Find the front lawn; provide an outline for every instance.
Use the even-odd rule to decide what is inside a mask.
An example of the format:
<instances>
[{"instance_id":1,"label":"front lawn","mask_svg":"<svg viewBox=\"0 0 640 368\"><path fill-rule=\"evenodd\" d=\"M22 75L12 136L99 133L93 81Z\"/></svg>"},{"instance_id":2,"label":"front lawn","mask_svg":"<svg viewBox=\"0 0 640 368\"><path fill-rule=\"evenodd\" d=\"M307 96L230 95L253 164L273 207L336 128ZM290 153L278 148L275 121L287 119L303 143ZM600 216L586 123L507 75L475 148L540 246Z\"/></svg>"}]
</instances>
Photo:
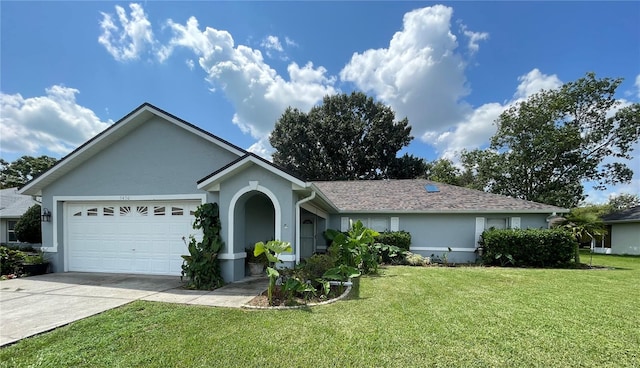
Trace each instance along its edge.
<instances>
[{"instance_id":1,"label":"front lawn","mask_svg":"<svg viewBox=\"0 0 640 368\"><path fill-rule=\"evenodd\" d=\"M381 270L381 276L362 277L358 294L352 299L306 310L274 311L254 311L146 302L137 302L18 343L0 350L0 367L390 367L446 366L457 367L516 367L529 366L552 367L640 367L640 257L626 257L594 255L594 264L617 267L612 270L511 269L474 267L441 268L392 267ZM589 254L583 253L582 262L589 263Z\"/></svg>"}]
</instances>

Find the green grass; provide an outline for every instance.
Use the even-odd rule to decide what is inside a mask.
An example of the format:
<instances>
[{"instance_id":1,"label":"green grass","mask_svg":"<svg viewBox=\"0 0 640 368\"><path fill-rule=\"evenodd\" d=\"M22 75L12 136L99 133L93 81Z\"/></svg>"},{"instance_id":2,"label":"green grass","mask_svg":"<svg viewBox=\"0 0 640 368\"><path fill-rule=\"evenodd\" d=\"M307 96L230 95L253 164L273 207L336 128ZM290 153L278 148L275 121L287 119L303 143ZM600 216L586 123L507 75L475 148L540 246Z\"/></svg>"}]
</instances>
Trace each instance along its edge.
<instances>
[{"instance_id":1,"label":"green grass","mask_svg":"<svg viewBox=\"0 0 640 368\"><path fill-rule=\"evenodd\" d=\"M594 255L594 264L617 267L612 270L511 269L474 267L440 268L391 267L382 270L382 276L361 278L359 292L352 299L306 310L278 311L253 311L145 302L137 302L18 343L0 350L0 367L384 367L636 367L640 366L640 258ZM584 253L581 261L589 263L589 255Z\"/></svg>"}]
</instances>

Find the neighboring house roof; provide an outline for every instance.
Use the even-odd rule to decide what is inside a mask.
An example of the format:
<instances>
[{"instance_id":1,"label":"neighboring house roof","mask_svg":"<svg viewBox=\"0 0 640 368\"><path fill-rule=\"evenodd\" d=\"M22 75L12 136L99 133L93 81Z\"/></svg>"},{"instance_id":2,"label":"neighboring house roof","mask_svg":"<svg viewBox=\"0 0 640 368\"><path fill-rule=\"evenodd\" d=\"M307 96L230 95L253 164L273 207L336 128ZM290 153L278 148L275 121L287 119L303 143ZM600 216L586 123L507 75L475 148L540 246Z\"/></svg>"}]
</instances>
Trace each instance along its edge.
<instances>
[{"instance_id":1,"label":"neighboring house roof","mask_svg":"<svg viewBox=\"0 0 640 368\"><path fill-rule=\"evenodd\" d=\"M88 141L60 160L46 172L24 185L19 191L21 194L40 195L42 189L78 166L105 148L146 122L154 116L160 117L217 145L222 147L239 156L246 155L247 151L220 138L194 125L148 103L144 103L127 115Z\"/></svg>"},{"instance_id":2,"label":"neighboring house roof","mask_svg":"<svg viewBox=\"0 0 640 368\"><path fill-rule=\"evenodd\" d=\"M30 196L24 195L18 193L18 188L0 189L0 218L19 218L32 206L39 203Z\"/></svg>"},{"instance_id":3,"label":"neighboring house roof","mask_svg":"<svg viewBox=\"0 0 640 368\"><path fill-rule=\"evenodd\" d=\"M610 223L633 222L640 222L640 206L636 206L628 209L610 214L602 217L603 223Z\"/></svg>"},{"instance_id":4,"label":"neighboring house roof","mask_svg":"<svg viewBox=\"0 0 640 368\"><path fill-rule=\"evenodd\" d=\"M563 208L509 197L461 187L434 182L422 179L413 180L377 180L312 182L341 212L384 213L394 212L403 213L522 213L563 213L569 211ZM433 186L430 192L424 187Z\"/></svg>"}]
</instances>

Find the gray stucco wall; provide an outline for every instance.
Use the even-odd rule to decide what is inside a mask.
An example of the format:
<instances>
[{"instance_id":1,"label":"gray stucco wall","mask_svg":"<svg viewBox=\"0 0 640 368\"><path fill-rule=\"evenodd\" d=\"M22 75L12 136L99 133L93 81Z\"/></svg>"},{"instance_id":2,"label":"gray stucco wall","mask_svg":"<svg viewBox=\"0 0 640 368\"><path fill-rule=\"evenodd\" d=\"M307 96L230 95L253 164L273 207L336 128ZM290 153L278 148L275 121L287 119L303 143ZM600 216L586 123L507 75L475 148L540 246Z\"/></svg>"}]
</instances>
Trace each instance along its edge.
<instances>
[{"instance_id":1,"label":"gray stucco wall","mask_svg":"<svg viewBox=\"0 0 640 368\"><path fill-rule=\"evenodd\" d=\"M331 215L329 227L335 229L340 229L341 217L362 218L399 217L399 230L408 231L412 237L412 252L426 256L442 257L447 248L457 248L457 251L447 252L447 257L450 262L462 263L475 262L476 254L472 252L476 246L476 217L482 217L486 219L502 218L506 219L509 225L514 217L520 217L520 227L524 229L529 228L547 228L546 214L516 214L512 213L482 214L376 214L347 214ZM445 248L445 250L437 250L432 248Z\"/></svg>"},{"instance_id":2,"label":"gray stucco wall","mask_svg":"<svg viewBox=\"0 0 640 368\"><path fill-rule=\"evenodd\" d=\"M43 189L42 204L43 208L53 209L53 196L121 196L146 195L207 194L207 201L217 202L217 194L205 192L197 189L195 182L237 158L238 156L217 145L160 118L155 117L105 149L50 185ZM63 271L64 233L63 212L62 203L58 203L57 216L58 252L49 255L53 263L53 272ZM43 224L43 247L53 247L53 222Z\"/></svg>"},{"instance_id":3,"label":"gray stucco wall","mask_svg":"<svg viewBox=\"0 0 640 368\"><path fill-rule=\"evenodd\" d=\"M291 182L263 168L253 165L230 177L220 184L220 210L223 229L221 233L226 243L223 253L243 254L247 245L247 239L252 238L250 227L254 225L246 223L243 197L257 192L247 188L251 182L257 182L260 188L266 188L275 197L280 209L280 236L278 240L289 242L294 246L295 242L295 208L294 196L292 195ZM244 277L244 263L236 260L233 264L233 269L225 271L224 277L228 280L237 280ZM229 213L234 209L229 207L233 198L237 193L247 191L235 204L233 232L234 236L231 243L229 235ZM286 262L285 265L292 265L292 262ZM232 261L223 261L228 265ZM277 206L274 202L274 211ZM274 235L276 233L274 223ZM251 235L245 236L248 232ZM232 245L233 249L228 248Z\"/></svg>"}]
</instances>

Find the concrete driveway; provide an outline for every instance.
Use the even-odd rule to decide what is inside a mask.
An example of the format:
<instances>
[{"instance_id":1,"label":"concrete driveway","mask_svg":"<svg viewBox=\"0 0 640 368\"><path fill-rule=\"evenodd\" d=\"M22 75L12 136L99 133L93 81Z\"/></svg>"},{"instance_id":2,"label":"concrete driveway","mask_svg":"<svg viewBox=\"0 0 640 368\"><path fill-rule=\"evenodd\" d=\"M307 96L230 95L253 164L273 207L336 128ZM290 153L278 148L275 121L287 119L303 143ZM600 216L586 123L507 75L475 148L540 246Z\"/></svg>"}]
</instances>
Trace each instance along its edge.
<instances>
[{"instance_id":1,"label":"concrete driveway","mask_svg":"<svg viewBox=\"0 0 640 368\"><path fill-rule=\"evenodd\" d=\"M250 279L245 282L230 284L213 291L199 291L182 289L180 278L175 276L155 276L120 274L81 273L72 272L50 274L10 280L0 281L0 346L12 343L24 338L38 334L137 300L230 307L240 307L267 288L267 278Z\"/></svg>"}]
</instances>

